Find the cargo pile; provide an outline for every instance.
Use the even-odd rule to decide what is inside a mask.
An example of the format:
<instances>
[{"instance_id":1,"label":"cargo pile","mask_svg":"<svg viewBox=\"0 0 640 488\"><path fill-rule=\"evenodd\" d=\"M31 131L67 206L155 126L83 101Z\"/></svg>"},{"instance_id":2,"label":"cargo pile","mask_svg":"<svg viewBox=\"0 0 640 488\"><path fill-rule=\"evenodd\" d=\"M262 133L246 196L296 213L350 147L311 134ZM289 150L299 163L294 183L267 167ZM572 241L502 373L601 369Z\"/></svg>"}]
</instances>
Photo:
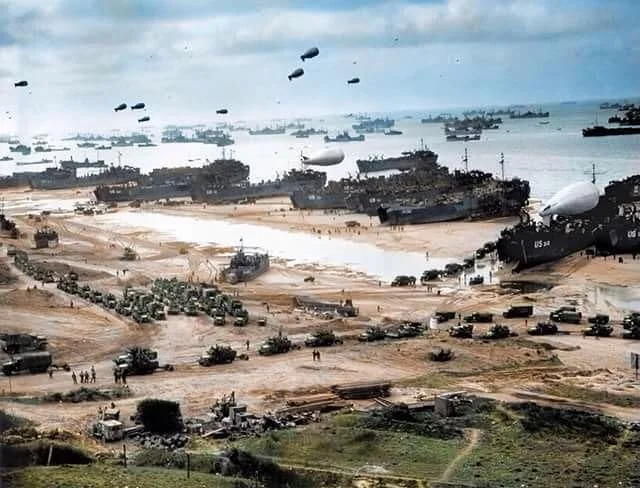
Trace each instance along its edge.
<instances>
[{"instance_id":1,"label":"cargo pile","mask_svg":"<svg viewBox=\"0 0 640 488\"><path fill-rule=\"evenodd\" d=\"M370 399L378 397L388 397L390 394L391 382L359 382L353 383L332 386L330 390L342 399Z\"/></svg>"}]
</instances>

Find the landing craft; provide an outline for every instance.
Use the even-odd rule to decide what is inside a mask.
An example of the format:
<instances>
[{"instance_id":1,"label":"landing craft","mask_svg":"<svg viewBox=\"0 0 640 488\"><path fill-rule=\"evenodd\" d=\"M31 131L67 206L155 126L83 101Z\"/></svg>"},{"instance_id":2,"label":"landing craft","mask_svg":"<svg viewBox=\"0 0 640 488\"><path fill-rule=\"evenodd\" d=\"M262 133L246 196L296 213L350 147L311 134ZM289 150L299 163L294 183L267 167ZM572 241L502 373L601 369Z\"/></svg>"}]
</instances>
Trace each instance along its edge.
<instances>
[{"instance_id":1,"label":"landing craft","mask_svg":"<svg viewBox=\"0 0 640 488\"><path fill-rule=\"evenodd\" d=\"M358 76L347 81L348 84L358 84L360 82L360 78L359 80Z\"/></svg>"},{"instance_id":2,"label":"landing craft","mask_svg":"<svg viewBox=\"0 0 640 488\"><path fill-rule=\"evenodd\" d=\"M14 86L17 87L24 87L28 86L28 82L25 80L24 80L14 83Z\"/></svg>"},{"instance_id":3,"label":"landing craft","mask_svg":"<svg viewBox=\"0 0 640 488\"><path fill-rule=\"evenodd\" d=\"M150 117L148 116L144 116L146 117L143 117L139 119L138 120L139 123L144 122L150 121Z\"/></svg>"},{"instance_id":4,"label":"landing craft","mask_svg":"<svg viewBox=\"0 0 640 488\"><path fill-rule=\"evenodd\" d=\"M138 103L136 104L131 106L132 111L133 110L140 109L144 109L145 107L145 103Z\"/></svg>"},{"instance_id":5,"label":"landing craft","mask_svg":"<svg viewBox=\"0 0 640 488\"><path fill-rule=\"evenodd\" d=\"M216 113L219 114L227 114L228 112L228 110L226 109L220 109L216 110Z\"/></svg>"},{"instance_id":6,"label":"landing craft","mask_svg":"<svg viewBox=\"0 0 640 488\"><path fill-rule=\"evenodd\" d=\"M301 156L301 161L304 165L325 166L331 166L336 165L340 163L345 159L345 155L342 149L336 148L325 150L315 154L311 157Z\"/></svg>"},{"instance_id":7,"label":"landing craft","mask_svg":"<svg viewBox=\"0 0 640 488\"><path fill-rule=\"evenodd\" d=\"M552 198L548 200L539 213L540 216L545 217L555 215L577 215L586 212L595 208L599 201L599 193L598 189L593 183L587 182L578 182L565 187L555 194Z\"/></svg>"},{"instance_id":8,"label":"landing craft","mask_svg":"<svg viewBox=\"0 0 640 488\"><path fill-rule=\"evenodd\" d=\"M113 110L116 112L124 110L127 108L127 104L123 103L119 105Z\"/></svg>"},{"instance_id":9,"label":"landing craft","mask_svg":"<svg viewBox=\"0 0 640 488\"><path fill-rule=\"evenodd\" d=\"M290 81L294 78L298 78L302 76L304 73L303 69L301 68L299 68L295 70L289 75L288 76L289 81Z\"/></svg>"},{"instance_id":10,"label":"landing craft","mask_svg":"<svg viewBox=\"0 0 640 488\"><path fill-rule=\"evenodd\" d=\"M304 63L305 59L310 59L315 57L319 54L319 50L317 47L313 47L309 49L301 56L301 59Z\"/></svg>"}]
</instances>

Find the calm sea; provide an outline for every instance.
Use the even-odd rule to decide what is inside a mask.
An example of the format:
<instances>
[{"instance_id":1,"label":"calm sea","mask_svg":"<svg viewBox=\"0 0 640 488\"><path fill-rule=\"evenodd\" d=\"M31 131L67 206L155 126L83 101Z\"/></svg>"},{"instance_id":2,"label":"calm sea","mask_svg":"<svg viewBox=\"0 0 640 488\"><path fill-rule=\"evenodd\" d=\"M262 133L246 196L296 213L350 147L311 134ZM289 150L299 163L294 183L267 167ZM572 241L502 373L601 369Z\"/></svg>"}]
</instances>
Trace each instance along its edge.
<instances>
[{"instance_id":1,"label":"calm sea","mask_svg":"<svg viewBox=\"0 0 640 488\"><path fill-rule=\"evenodd\" d=\"M356 160L376 155L393 156L405 151L419 148L422 140L425 146L439 154L439 162L452 169L465 167L462 161L465 147L468 152L469 167L500 174L500 152L505 154L505 177L519 177L530 181L534 198L546 199L567 184L590 179L592 164L596 164L597 184L601 187L612 180L640 172L640 135L593 138L583 138L581 129L594 125L596 118L603 126L616 110L599 110L599 102L581 102L573 104L549 104L521 109L550 111L548 119L525 119L511 120L505 115L499 130L485 130L480 141L466 142L446 142L441 124L422 124L419 120L430 112L405 112L369 115L388 116L396 120L395 128L404 132L400 136L367 135L364 142L325 144L321 135L300 139L287 135L251 136L245 131L232 132L235 144L224 149L226 153L250 165L252 182L273 178L291 168L299 168L300 153L309 154L331 146L344 149L347 158L339 165L320 169L328 172L330 180L357 173ZM159 144L161 128L144 130L159 146L150 148L126 147L103 151L77 148L76 141L61 141L59 137L48 136L50 145L70 147L69 152L35 153L24 157L9 152L7 144L0 144L0 156L11 155L16 160L0 163L0 174L9 174L15 171L40 171L48 165L16 166L15 161L35 161L45 158L68 159L71 155L75 160L100 158L117 164L119 150L122 164L137 166L145 172L157 167L200 166L223 155L220 147L201 144ZM347 129L355 136L351 126L358 120L337 115L305 122L306 126L328 129L330 136ZM463 110L430 110L433 117L445 111L458 116ZM269 121L263 121L262 126L269 125ZM549 121L544 126L539 121Z\"/></svg>"}]
</instances>

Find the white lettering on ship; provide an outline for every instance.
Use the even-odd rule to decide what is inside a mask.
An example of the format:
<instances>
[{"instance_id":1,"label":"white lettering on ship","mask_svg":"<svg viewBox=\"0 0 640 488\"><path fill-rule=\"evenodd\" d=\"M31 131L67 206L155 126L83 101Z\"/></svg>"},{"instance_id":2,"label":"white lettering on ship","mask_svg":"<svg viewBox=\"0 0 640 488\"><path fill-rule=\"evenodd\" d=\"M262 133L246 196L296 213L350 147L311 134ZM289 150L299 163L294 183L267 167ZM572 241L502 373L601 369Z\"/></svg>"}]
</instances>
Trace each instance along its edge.
<instances>
[{"instance_id":1,"label":"white lettering on ship","mask_svg":"<svg viewBox=\"0 0 640 488\"><path fill-rule=\"evenodd\" d=\"M550 246L550 241L546 241L538 240L539 241L534 241L534 248L542 248Z\"/></svg>"}]
</instances>

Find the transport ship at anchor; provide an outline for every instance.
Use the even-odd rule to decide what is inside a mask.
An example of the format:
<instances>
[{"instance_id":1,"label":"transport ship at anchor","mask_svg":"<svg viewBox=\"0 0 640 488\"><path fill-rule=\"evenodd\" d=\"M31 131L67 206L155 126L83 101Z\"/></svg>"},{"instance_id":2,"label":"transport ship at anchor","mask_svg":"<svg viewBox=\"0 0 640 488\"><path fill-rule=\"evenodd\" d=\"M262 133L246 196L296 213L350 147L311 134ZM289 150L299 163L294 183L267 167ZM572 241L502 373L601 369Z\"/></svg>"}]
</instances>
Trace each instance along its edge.
<instances>
[{"instance_id":1,"label":"transport ship at anchor","mask_svg":"<svg viewBox=\"0 0 640 488\"><path fill-rule=\"evenodd\" d=\"M371 158L368 160L357 160L356 163L360 173L366 173L391 170L399 170L404 171L417 168L424 166L430 166L437 163L438 155L429 149L423 147L419 150L413 151L405 151L401 153L401 156L384 158Z\"/></svg>"}]
</instances>

